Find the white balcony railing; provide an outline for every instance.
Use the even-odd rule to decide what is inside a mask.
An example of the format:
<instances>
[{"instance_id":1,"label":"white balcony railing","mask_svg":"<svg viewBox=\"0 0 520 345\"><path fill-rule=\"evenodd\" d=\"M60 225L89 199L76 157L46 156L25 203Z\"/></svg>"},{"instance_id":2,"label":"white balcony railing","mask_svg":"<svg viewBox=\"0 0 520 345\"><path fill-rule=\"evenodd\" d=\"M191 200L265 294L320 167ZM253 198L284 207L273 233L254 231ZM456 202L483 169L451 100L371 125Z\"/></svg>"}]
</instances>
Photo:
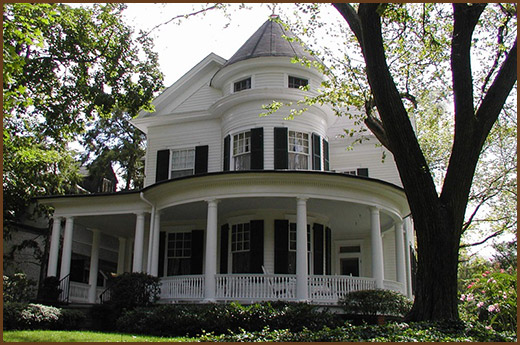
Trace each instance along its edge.
<instances>
[{"instance_id":1,"label":"white balcony railing","mask_svg":"<svg viewBox=\"0 0 520 345\"><path fill-rule=\"evenodd\" d=\"M202 300L204 297L204 275L194 275L192 276L178 276L161 278L161 293L160 298L164 300L169 300L173 299L178 300Z\"/></svg>"},{"instance_id":2,"label":"white balcony railing","mask_svg":"<svg viewBox=\"0 0 520 345\"><path fill-rule=\"evenodd\" d=\"M296 300L296 275L269 274L216 274L215 299L223 301L267 301L280 300L287 301ZM310 276L308 280L308 296L310 301L316 303L337 303L342 296L348 292L375 288L375 280L371 278L343 276ZM161 301L196 300L200 301L204 300L204 276L179 276L161 278Z\"/></svg>"},{"instance_id":3,"label":"white balcony railing","mask_svg":"<svg viewBox=\"0 0 520 345\"><path fill-rule=\"evenodd\" d=\"M359 277L343 276L310 276L308 286L309 290L308 294L310 300L314 302L333 303L337 303L342 296L349 292L361 290L375 289L375 280L372 278Z\"/></svg>"},{"instance_id":4,"label":"white balcony railing","mask_svg":"<svg viewBox=\"0 0 520 345\"><path fill-rule=\"evenodd\" d=\"M69 302L74 303L88 303L88 297L89 293L90 285L85 283L73 282L71 280L69 290ZM105 287L96 287L96 299L104 291ZM99 304L99 299L95 302Z\"/></svg>"},{"instance_id":5,"label":"white balcony railing","mask_svg":"<svg viewBox=\"0 0 520 345\"><path fill-rule=\"evenodd\" d=\"M294 300L296 297L296 277L293 275L255 274L229 274L225 275L216 275L216 298L223 300Z\"/></svg>"},{"instance_id":6,"label":"white balcony railing","mask_svg":"<svg viewBox=\"0 0 520 345\"><path fill-rule=\"evenodd\" d=\"M406 295L406 290L404 284L396 281L384 280L383 282L384 288L388 290L392 290L400 293L404 295Z\"/></svg>"}]
</instances>

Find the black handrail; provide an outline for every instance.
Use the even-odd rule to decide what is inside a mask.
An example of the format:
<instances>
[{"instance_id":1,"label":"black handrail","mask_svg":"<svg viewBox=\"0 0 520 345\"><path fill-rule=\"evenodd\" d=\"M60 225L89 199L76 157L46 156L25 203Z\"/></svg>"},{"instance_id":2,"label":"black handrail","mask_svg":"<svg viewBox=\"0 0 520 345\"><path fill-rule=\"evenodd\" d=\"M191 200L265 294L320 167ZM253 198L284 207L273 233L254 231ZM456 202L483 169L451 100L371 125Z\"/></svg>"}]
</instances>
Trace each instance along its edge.
<instances>
[{"instance_id":1,"label":"black handrail","mask_svg":"<svg viewBox=\"0 0 520 345\"><path fill-rule=\"evenodd\" d=\"M70 285L70 274L68 274L59 281L58 285L61 291L59 297L59 301L65 303L69 303Z\"/></svg>"},{"instance_id":2,"label":"black handrail","mask_svg":"<svg viewBox=\"0 0 520 345\"><path fill-rule=\"evenodd\" d=\"M109 285L99 296L100 304L102 304L107 301L109 301L111 296L110 297L110 292L112 285Z\"/></svg>"}]
</instances>

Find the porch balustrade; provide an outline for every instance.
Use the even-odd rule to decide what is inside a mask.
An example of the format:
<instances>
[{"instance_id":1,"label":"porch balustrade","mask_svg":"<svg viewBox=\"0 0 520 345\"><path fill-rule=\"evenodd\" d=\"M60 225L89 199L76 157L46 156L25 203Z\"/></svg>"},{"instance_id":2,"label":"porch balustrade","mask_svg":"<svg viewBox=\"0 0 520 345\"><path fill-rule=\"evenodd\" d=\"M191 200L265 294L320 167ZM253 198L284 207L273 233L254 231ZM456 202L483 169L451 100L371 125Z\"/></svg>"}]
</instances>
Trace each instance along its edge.
<instances>
[{"instance_id":1,"label":"porch balustrade","mask_svg":"<svg viewBox=\"0 0 520 345\"><path fill-rule=\"evenodd\" d=\"M204 299L205 280L203 275L194 275L192 276L178 276L161 278L161 299L190 300L200 300Z\"/></svg>"},{"instance_id":2,"label":"porch balustrade","mask_svg":"<svg viewBox=\"0 0 520 345\"><path fill-rule=\"evenodd\" d=\"M249 300L253 301L260 300L296 300L296 276L292 275L256 274L232 274L230 275L216 275L216 298L222 300Z\"/></svg>"},{"instance_id":3,"label":"porch balustrade","mask_svg":"<svg viewBox=\"0 0 520 345\"><path fill-rule=\"evenodd\" d=\"M374 278L355 277L347 276L310 276L308 285L309 293L309 299L314 302L327 303L335 303L348 292L371 289L375 289L376 287Z\"/></svg>"},{"instance_id":4,"label":"porch balustrade","mask_svg":"<svg viewBox=\"0 0 520 345\"><path fill-rule=\"evenodd\" d=\"M384 288L388 290L392 290L400 293L406 296L406 289L403 283L395 281L385 280L384 279L383 285L384 283Z\"/></svg>"},{"instance_id":5,"label":"porch balustrade","mask_svg":"<svg viewBox=\"0 0 520 345\"><path fill-rule=\"evenodd\" d=\"M90 285L85 283L73 282L71 280L69 288L69 302L74 303L88 303L88 297L89 293ZM96 296L98 296L102 293L105 288L101 287L97 287L96 292ZM98 299L95 303L99 303Z\"/></svg>"}]
</instances>

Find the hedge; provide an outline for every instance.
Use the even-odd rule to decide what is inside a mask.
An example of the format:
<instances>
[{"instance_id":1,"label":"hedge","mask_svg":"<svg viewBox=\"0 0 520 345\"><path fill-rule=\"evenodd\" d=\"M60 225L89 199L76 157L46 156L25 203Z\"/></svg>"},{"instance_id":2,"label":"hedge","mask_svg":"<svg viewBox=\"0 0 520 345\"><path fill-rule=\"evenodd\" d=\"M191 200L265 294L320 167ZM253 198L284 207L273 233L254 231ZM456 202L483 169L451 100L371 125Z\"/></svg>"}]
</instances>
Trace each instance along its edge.
<instances>
[{"instance_id":1,"label":"hedge","mask_svg":"<svg viewBox=\"0 0 520 345\"><path fill-rule=\"evenodd\" d=\"M3 311L4 323L4 330L46 329L59 330L66 330L79 329L87 317L81 311L57 308L40 304L14 303L5 303Z\"/></svg>"}]
</instances>

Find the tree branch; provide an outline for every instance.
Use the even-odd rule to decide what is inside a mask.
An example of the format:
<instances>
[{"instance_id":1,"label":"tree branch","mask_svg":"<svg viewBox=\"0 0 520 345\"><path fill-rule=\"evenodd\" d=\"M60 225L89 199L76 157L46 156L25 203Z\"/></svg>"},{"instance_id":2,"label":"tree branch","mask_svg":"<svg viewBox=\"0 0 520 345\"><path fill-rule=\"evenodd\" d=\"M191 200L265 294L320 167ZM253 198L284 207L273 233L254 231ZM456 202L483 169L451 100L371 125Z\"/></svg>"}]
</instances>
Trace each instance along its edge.
<instances>
[{"instance_id":1,"label":"tree branch","mask_svg":"<svg viewBox=\"0 0 520 345\"><path fill-rule=\"evenodd\" d=\"M363 41L361 23L360 19L354 8L350 4L346 3L333 3L333 5L340 13L347 22L355 35L357 39L363 50L363 45L364 47Z\"/></svg>"},{"instance_id":2,"label":"tree branch","mask_svg":"<svg viewBox=\"0 0 520 345\"><path fill-rule=\"evenodd\" d=\"M479 245L483 244L489 240L493 238L498 236L503 233L503 230L500 230L488 236L484 239L478 242L473 243L469 244L462 244L458 247L461 248L465 248Z\"/></svg>"}]
</instances>

